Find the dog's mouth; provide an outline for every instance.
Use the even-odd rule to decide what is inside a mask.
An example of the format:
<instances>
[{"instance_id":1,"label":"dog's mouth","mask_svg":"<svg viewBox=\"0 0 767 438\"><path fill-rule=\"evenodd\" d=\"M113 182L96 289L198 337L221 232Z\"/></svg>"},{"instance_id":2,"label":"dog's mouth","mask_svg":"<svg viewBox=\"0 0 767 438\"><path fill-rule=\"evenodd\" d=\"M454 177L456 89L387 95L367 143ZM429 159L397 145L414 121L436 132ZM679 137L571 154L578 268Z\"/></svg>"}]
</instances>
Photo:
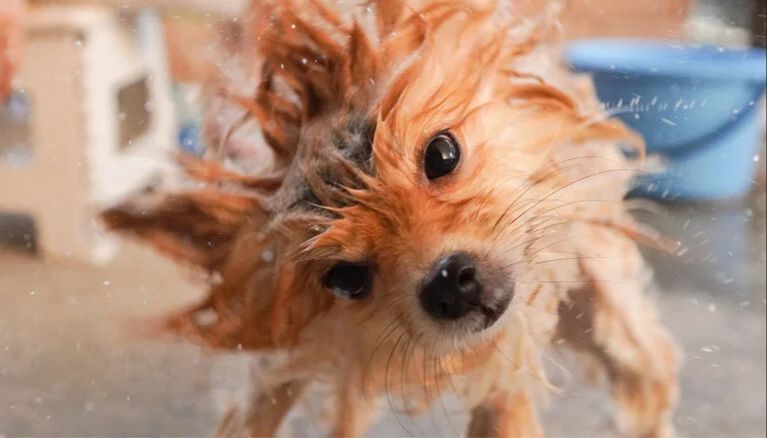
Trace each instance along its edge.
<instances>
[{"instance_id":1,"label":"dog's mouth","mask_svg":"<svg viewBox=\"0 0 767 438\"><path fill-rule=\"evenodd\" d=\"M479 332L488 329L496 323L506 311L508 308L513 295L512 293L507 293L495 303L491 305L485 304L481 304L476 308L481 315L481 323L476 327L472 328L472 332Z\"/></svg>"},{"instance_id":2,"label":"dog's mouth","mask_svg":"<svg viewBox=\"0 0 767 438\"><path fill-rule=\"evenodd\" d=\"M440 320L436 321L442 329L446 330L452 334L458 336L479 334L490 329L499 323L503 316L507 311L510 305L514 295L512 291L504 290L498 290L494 296L482 302L473 302L469 303L470 308L465 315L459 318L451 320Z\"/></svg>"}]
</instances>

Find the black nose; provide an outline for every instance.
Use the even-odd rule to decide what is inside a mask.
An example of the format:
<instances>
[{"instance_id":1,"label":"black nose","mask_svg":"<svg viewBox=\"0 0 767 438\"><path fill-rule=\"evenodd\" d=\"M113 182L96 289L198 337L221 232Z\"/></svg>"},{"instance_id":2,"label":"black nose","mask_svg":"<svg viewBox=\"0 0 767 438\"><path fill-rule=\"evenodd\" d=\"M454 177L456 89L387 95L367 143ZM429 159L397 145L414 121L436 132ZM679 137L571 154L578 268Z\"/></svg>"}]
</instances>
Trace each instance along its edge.
<instances>
[{"instance_id":1,"label":"black nose","mask_svg":"<svg viewBox=\"0 0 767 438\"><path fill-rule=\"evenodd\" d=\"M456 320L464 316L474 309L480 306L480 296L483 287L476 275L476 266L473 257L466 253L460 252L442 257L436 261L435 265L425 279L420 294L420 301L424 310L436 319Z\"/></svg>"}]
</instances>

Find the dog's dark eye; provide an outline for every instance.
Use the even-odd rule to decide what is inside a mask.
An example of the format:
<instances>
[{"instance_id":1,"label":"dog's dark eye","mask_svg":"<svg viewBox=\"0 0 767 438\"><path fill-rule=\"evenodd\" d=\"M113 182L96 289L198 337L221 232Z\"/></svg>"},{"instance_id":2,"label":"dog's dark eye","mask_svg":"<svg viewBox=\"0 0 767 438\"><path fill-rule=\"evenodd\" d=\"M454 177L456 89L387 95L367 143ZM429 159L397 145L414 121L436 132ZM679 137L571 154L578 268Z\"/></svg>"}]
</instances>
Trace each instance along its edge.
<instances>
[{"instance_id":1,"label":"dog's dark eye","mask_svg":"<svg viewBox=\"0 0 767 438\"><path fill-rule=\"evenodd\" d=\"M436 135L429 142L424 153L424 168L426 175L429 180L433 180L451 173L458 165L460 158L460 149L458 143L450 134L444 132Z\"/></svg>"},{"instance_id":2,"label":"dog's dark eye","mask_svg":"<svg viewBox=\"0 0 767 438\"><path fill-rule=\"evenodd\" d=\"M325 275L323 279L323 285L324 287L345 298L358 299L365 297L369 292L371 288L372 277L370 268L367 264L356 263L340 262L331 268Z\"/></svg>"}]
</instances>

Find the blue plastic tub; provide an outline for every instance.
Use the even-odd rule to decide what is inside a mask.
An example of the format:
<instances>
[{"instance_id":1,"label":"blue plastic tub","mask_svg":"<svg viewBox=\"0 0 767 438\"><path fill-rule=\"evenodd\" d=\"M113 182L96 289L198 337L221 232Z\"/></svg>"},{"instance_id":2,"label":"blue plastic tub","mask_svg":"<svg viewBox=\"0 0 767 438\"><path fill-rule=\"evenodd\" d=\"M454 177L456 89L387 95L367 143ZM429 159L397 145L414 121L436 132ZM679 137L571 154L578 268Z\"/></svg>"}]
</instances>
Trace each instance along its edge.
<instances>
[{"instance_id":1,"label":"blue plastic tub","mask_svg":"<svg viewBox=\"0 0 767 438\"><path fill-rule=\"evenodd\" d=\"M682 199L695 200L740 197L750 189L756 163L753 157L757 153L760 140L758 136L759 103L764 93L767 70L765 51L758 49L727 49L716 47L621 39L603 39L574 42L565 55L573 70L592 73L599 99L610 111L644 136L649 153L658 153L668 159L664 172L640 177L635 193L659 199Z\"/></svg>"}]
</instances>

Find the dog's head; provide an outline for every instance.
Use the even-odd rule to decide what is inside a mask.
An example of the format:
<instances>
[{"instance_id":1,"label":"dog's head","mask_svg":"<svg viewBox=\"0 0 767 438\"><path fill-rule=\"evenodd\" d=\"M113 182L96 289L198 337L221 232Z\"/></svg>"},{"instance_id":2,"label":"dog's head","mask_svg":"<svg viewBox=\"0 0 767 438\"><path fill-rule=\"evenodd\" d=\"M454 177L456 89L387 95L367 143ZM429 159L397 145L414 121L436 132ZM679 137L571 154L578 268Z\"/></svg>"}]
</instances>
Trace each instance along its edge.
<instances>
[{"instance_id":1,"label":"dog's head","mask_svg":"<svg viewBox=\"0 0 767 438\"><path fill-rule=\"evenodd\" d=\"M351 139L333 144L356 170L331 207L335 216L321 234L312 237L303 249L308 258L326 264L319 286L339 296L350 307L387 317L370 319L396 320L425 343L466 344L499 326L510 308L522 306L536 286L534 267L539 252L568 212L562 207L567 181L551 162L556 149L584 141L627 135L618 125L584 118L569 95L542 81L511 69L516 59L533 47L533 35L516 42L493 8L471 8L461 2L434 2L417 13L395 19L378 47L370 47L366 58L351 60L352 65L369 65L350 101L330 113L333 120L363 120L365 134L355 141L353 129L340 137ZM332 142L332 138L307 129L299 147L326 155L325 148L310 143ZM325 177L323 182L331 187L337 180ZM331 160L317 156L319 162Z\"/></svg>"},{"instance_id":2,"label":"dog's head","mask_svg":"<svg viewBox=\"0 0 767 438\"><path fill-rule=\"evenodd\" d=\"M220 190L236 185L225 197L178 195L170 202L113 209L107 216L112 225L136 229L175 254L196 261L222 275L209 300L193 312L214 309L217 319L208 327L196 320L196 329L226 345L273 346L296 340L313 317L333 307L357 316L349 330L365 330L365 321L397 321L417 341L431 345L468 345L501 326L506 315L521 308L542 282L536 266L560 236L556 234L581 202L594 194L573 192L576 183L567 170L580 167L579 157L557 162L558 151L589 141L630 137L619 124L582 115L573 99L539 77L514 68L518 61L536 47L536 33L521 34L498 14L493 5L469 6L477 2L435 1L414 8L398 1L380 2L374 16L379 35L371 35L360 22L348 23L313 0L300 15L294 5L271 9L266 23L256 19L253 32L263 57L261 85L255 98L239 102L258 121L265 139L274 151L277 180L218 172ZM623 179L607 195L619 201L624 188Z\"/></svg>"}]
</instances>

